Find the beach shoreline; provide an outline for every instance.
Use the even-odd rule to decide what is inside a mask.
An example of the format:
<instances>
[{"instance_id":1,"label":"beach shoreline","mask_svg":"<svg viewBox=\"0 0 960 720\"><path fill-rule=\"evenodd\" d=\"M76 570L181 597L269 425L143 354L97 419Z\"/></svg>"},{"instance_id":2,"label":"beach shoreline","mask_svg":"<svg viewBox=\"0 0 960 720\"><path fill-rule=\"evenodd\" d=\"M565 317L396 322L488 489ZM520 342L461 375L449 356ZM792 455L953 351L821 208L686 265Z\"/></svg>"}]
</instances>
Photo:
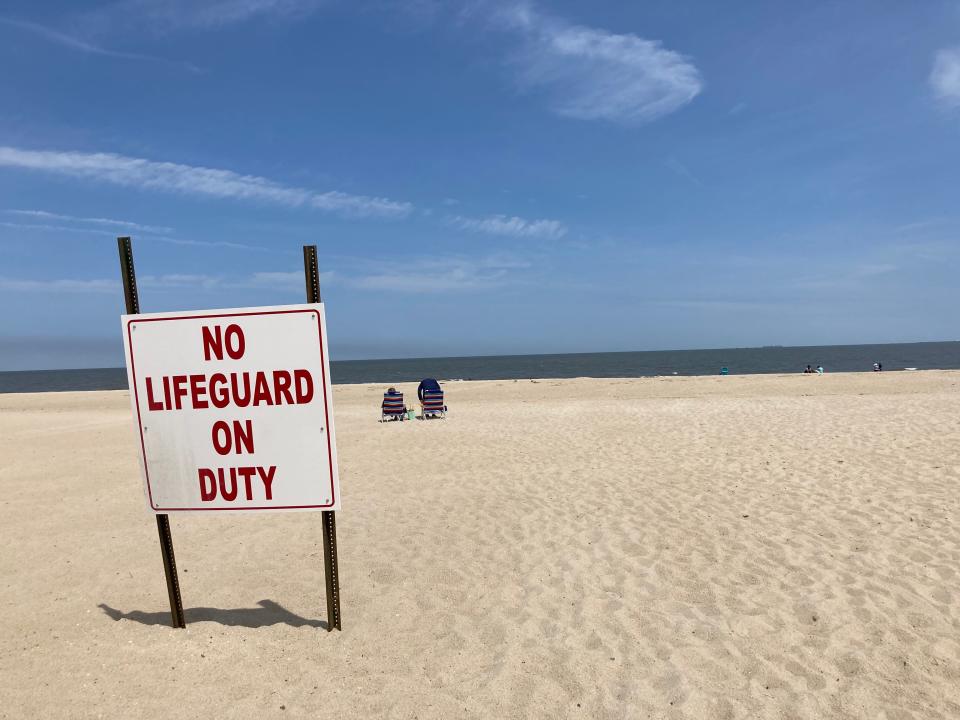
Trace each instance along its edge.
<instances>
[{"instance_id":1,"label":"beach shoreline","mask_svg":"<svg viewBox=\"0 0 960 720\"><path fill-rule=\"evenodd\" d=\"M362 360L335 360L330 364L333 385L352 384L411 382L428 376L452 380L558 378L588 377L597 379L670 376L705 377L716 375L726 366L732 375L789 374L800 372L808 365L823 365L828 374L869 371L879 361L887 372L916 367L922 369L960 369L960 341L872 345L739 348L663 351L615 352ZM126 368L113 368L0 371L0 393L16 392L125 389L127 380Z\"/></svg>"},{"instance_id":2,"label":"beach shoreline","mask_svg":"<svg viewBox=\"0 0 960 720\"><path fill-rule=\"evenodd\" d=\"M794 372L767 372L733 373L723 375L719 373L705 374L664 374L609 376L596 376L590 375L557 377L551 376L540 376L509 378L482 378L438 377L438 382L443 384L458 383L548 382L559 381L612 381L616 382L648 380L682 379L691 380L718 377L732 378L737 377L786 378L798 375L810 375L799 370ZM826 372L822 375L841 375L846 376L898 374L903 373L913 374L920 373L959 372L954 368L889 368L879 372L855 370L843 370ZM70 389L18 390L4 389L0 395L34 395L52 393L97 392L128 392L127 387L115 387L104 389ZM383 380L356 382L333 382L334 387L384 387L400 385L416 385L419 380L409 379L385 379ZM46 372L53 373L74 371L69 369L58 371L8 371L8 374ZM108 370L126 376L126 368L98 368L93 370L99 371ZM79 369L80 373L88 370Z\"/></svg>"}]
</instances>

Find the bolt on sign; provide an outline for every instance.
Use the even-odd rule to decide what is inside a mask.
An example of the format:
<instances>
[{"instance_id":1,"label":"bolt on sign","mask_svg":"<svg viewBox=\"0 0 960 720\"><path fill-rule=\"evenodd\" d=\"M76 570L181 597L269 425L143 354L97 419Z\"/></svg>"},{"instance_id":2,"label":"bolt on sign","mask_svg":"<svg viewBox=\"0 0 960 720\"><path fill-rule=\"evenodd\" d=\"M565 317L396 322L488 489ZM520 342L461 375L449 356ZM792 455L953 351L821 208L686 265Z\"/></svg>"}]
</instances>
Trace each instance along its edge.
<instances>
[{"instance_id":1,"label":"bolt on sign","mask_svg":"<svg viewBox=\"0 0 960 720\"><path fill-rule=\"evenodd\" d=\"M324 308L322 304L280 306L188 312L123 315L122 324L129 384L147 500L152 512L339 510L340 498Z\"/></svg>"}]
</instances>

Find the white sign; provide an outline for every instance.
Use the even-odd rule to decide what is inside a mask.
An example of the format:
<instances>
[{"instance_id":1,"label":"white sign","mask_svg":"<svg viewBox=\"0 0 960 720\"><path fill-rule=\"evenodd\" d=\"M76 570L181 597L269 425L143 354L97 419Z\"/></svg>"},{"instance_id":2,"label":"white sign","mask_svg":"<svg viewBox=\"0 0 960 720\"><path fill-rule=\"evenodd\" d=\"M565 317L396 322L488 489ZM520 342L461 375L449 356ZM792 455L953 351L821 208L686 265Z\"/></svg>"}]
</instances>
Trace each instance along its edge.
<instances>
[{"instance_id":1,"label":"white sign","mask_svg":"<svg viewBox=\"0 0 960 720\"><path fill-rule=\"evenodd\" d=\"M324 310L323 304L311 304L208 311L123 315L122 322L129 386L148 504L152 512L337 510L341 506Z\"/></svg>"}]
</instances>

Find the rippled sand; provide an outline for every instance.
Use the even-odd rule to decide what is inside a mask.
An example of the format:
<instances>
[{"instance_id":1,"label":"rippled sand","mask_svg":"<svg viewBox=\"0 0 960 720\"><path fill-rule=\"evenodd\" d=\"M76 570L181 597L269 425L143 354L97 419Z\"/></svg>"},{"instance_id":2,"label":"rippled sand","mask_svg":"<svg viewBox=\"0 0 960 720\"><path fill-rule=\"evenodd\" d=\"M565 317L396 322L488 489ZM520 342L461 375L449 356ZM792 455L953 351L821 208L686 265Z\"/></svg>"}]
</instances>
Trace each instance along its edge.
<instances>
[{"instance_id":1,"label":"rippled sand","mask_svg":"<svg viewBox=\"0 0 960 720\"><path fill-rule=\"evenodd\" d=\"M326 633L319 514L171 518L189 629L171 630L155 523L144 509L126 392L0 396L0 575L0 717L685 718L958 718L960 707L960 372L914 373L455 383L446 386L451 415L444 421L378 424L380 386L340 386L334 391L345 510L338 514L344 632Z\"/></svg>"}]
</instances>

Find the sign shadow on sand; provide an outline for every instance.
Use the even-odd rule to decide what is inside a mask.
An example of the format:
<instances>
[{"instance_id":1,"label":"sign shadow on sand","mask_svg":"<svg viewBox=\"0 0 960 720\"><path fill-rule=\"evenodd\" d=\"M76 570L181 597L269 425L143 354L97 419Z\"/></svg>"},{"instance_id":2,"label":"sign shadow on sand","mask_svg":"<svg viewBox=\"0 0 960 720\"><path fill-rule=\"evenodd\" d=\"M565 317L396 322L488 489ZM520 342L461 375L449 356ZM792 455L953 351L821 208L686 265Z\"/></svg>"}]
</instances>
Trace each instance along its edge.
<instances>
[{"instance_id":1,"label":"sign shadow on sand","mask_svg":"<svg viewBox=\"0 0 960 720\"><path fill-rule=\"evenodd\" d=\"M188 622L214 622L227 626L240 626L250 628L258 628L281 624L285 624L294 627L313 627L327 629L327 621L304 618L293 613L271 600L265 599L258 602L259 607L228 609L201 607L187 608L184 613ZM98 606L114 621L129 620L146 625L170 625L170 611L148 612L136 610L124 613L101 602Z\"/></svg>"}]
</instances>

